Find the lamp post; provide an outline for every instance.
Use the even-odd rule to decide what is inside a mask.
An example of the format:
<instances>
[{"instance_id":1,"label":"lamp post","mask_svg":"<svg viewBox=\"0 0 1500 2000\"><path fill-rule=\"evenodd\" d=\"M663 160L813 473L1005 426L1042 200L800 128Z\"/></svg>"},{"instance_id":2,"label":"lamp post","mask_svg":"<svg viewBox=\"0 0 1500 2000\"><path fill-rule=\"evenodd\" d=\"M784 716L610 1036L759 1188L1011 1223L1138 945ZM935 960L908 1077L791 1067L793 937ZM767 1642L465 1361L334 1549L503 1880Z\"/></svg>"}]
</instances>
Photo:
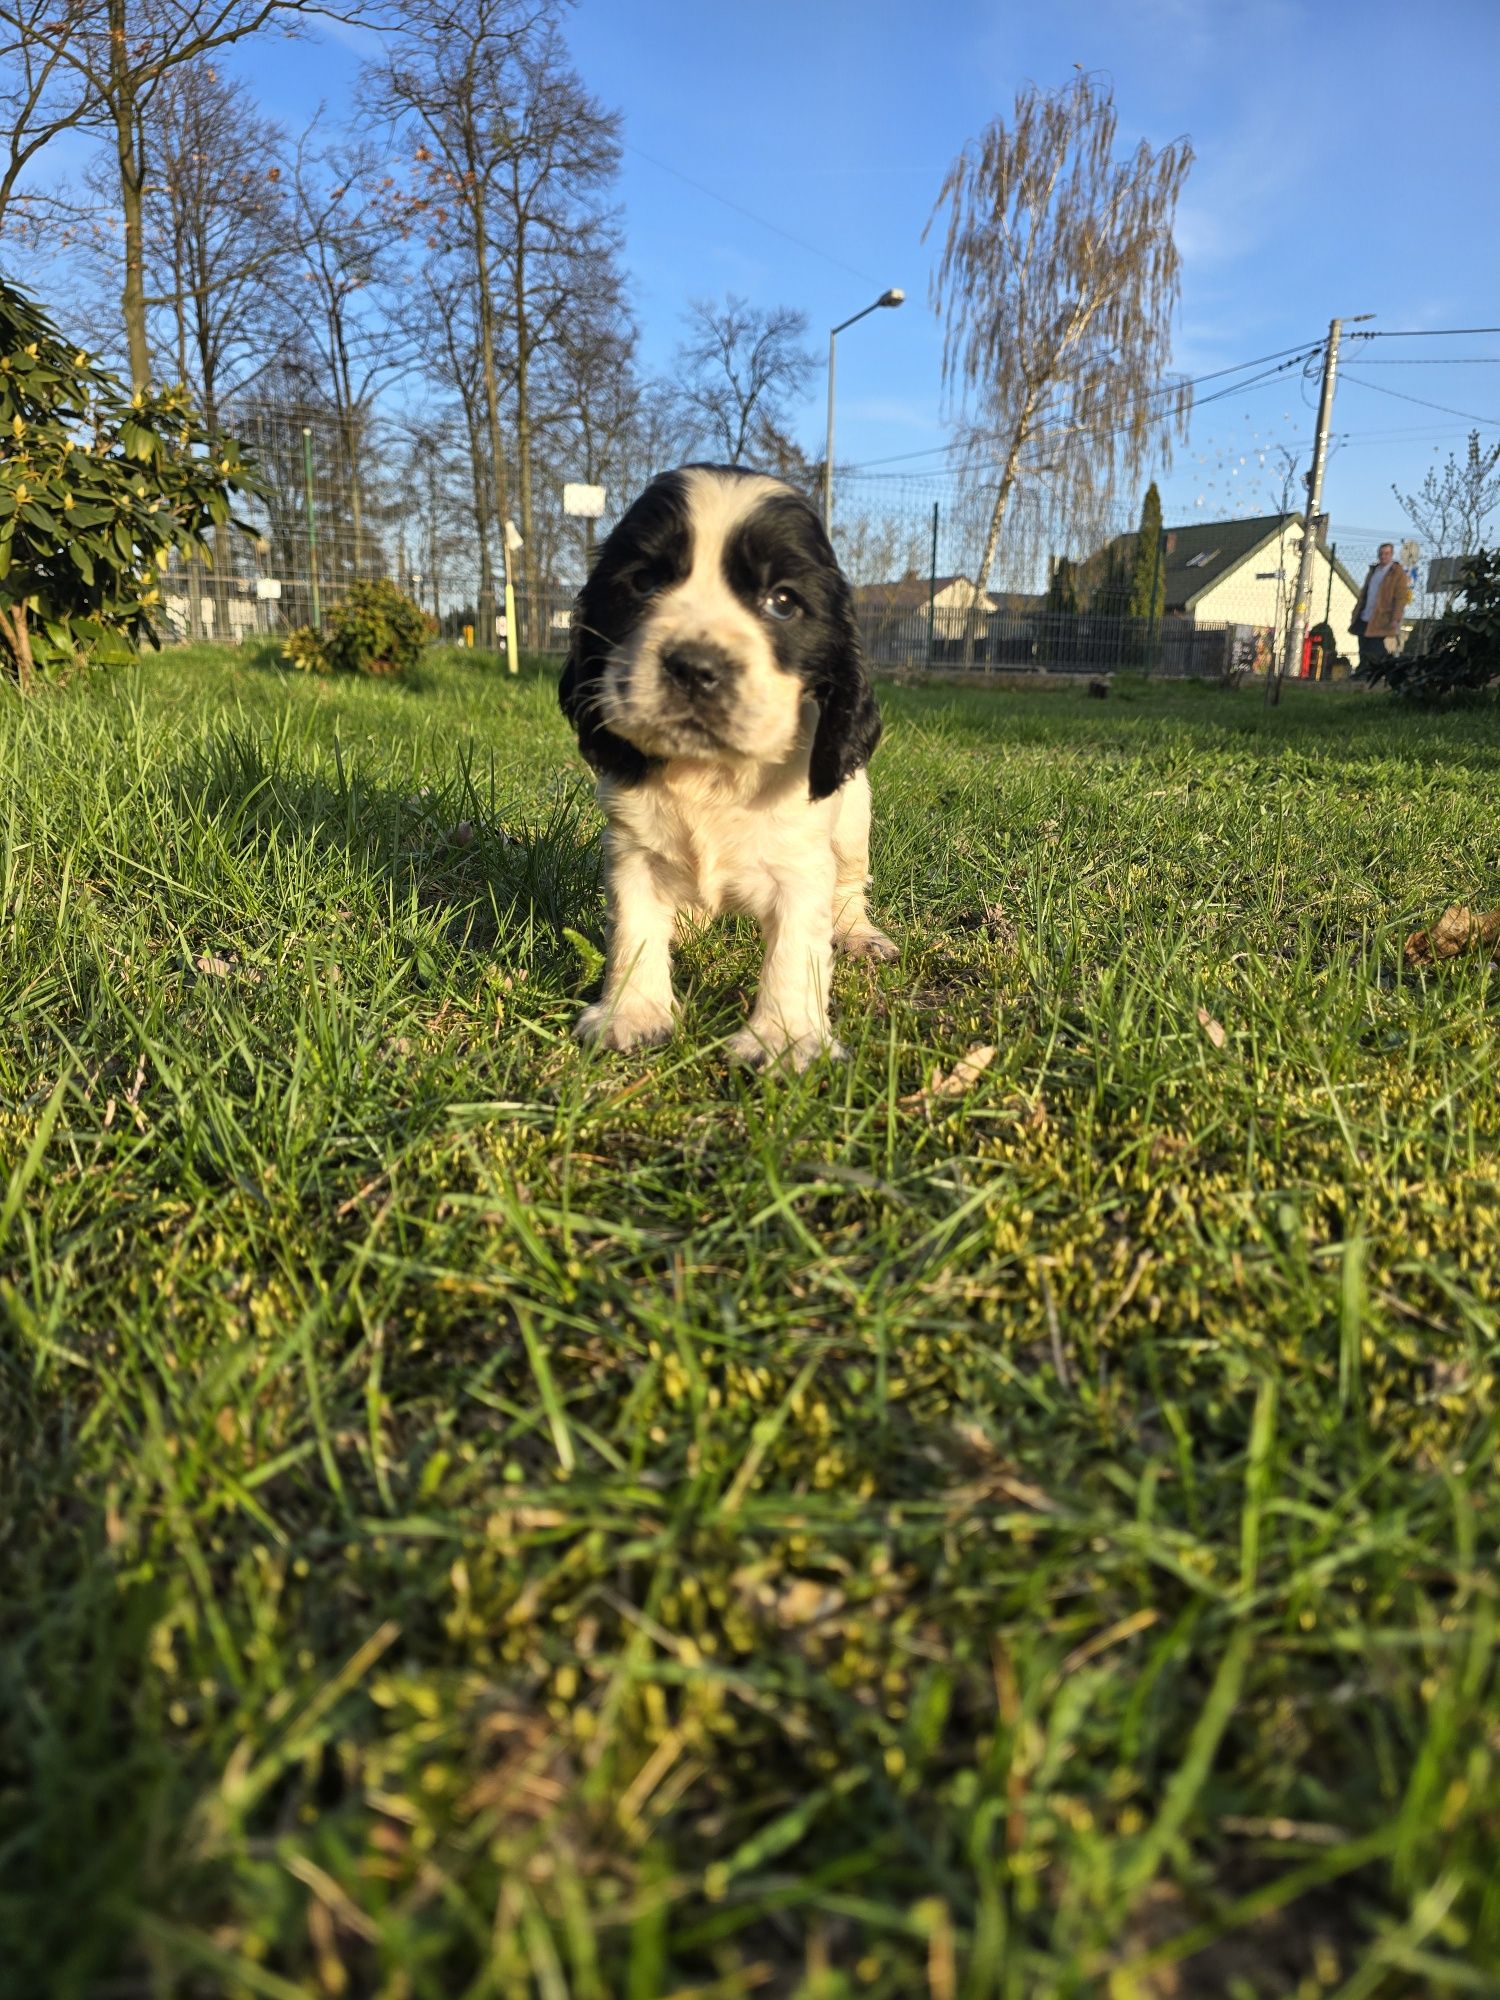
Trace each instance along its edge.
<instances>
[{"instance_id":1,"label":"lamp post","mask_svg":"<svg viewBox=\"0 0 1500 2000\"><path fill-rule=\"evenodd\" d=\"M890 287L873 303L830 330L828 370L828 405L823 502L823 526L831 539L835 388L835 342L839 333L879 308L900 306L904 300L904 289Z\"/></svg>"}]
</instances>

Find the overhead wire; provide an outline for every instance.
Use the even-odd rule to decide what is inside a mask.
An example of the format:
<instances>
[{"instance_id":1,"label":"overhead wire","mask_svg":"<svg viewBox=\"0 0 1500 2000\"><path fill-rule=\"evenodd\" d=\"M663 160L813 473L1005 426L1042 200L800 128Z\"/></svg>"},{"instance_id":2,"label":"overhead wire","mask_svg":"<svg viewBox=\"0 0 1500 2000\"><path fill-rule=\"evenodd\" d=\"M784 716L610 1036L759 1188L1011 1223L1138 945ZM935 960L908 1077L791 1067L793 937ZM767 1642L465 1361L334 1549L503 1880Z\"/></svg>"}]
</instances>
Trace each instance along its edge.
<instances>
[{"instance_id":1,"label":"overhead wire","mask_svg":"<svg viewBox=\"0 0 1500 2000\"><path fill-rule=\"evenodd\" d=\"M1345 335L1348 340L1368 340L1382 338L1411 338L1448 337L1493 334L1500 333L1500 326L1480 327L1401 330L1393 329L1365 329Z\"/></svg>"},{"instance_id":2,"label":"overhead wire","mask_svg":"<svg viewBox=\"0 0 1500 2000\"><path fill-rule=\"evenodd\" d=\"M877 286L881 281L775 223L626 141L620 141L624 149L704 195L731 210L864 282Z\"/></svg>"},{"instance_id":3,"label":"overhead wire","mask_svg":"<svg viewBox=\"0 0 1500 2000\"><path fill-rule=\"evenodd\" d=\"M1139 400L1144 402L1161 395L1195 387L1270 361L1279 361L1280 365L1266 369L1261 375L1230 383L1208 396L1194 399L1194 410L1282 377L1320 351L1316 347L1278 350L1275 354L1260 357L1156 390L1146 392ZM859 462L846 468L850 472L866 471L873 467L938 456L947 456L964 448L959 442ZM1107 436L1129 427L1124 424L1078 427L1085 435ZM958 470L943 471L934 468L933 476L962 476Z\"/></svg>"},{"instance_id":4,"label":"overhead wire","mask_svg":"<svg viewBox=\"0 0 1500 2000\"><path fill-rule=\"evenodd\" d=\"M1500 423L1500 419L1463 410L1388 388L1384 384L1367 381L1345 369L1343 379L1390 397L1490 426Z\"/></svg>"}]
</instances>

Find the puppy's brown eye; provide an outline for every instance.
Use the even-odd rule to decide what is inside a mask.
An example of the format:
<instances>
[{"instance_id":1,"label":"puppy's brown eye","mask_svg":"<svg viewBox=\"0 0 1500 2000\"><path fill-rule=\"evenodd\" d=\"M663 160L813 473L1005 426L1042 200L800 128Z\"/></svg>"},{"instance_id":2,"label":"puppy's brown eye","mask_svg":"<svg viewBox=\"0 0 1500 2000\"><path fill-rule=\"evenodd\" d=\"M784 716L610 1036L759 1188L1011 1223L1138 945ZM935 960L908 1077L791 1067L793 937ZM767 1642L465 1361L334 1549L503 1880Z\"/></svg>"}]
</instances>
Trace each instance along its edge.
<instances>
[{"instance_id":1,"label":"puppy's brown eye","mask_svg":"<svg viewBox=\"0 0 1500 2000\"><path fill-rule=\"evenodd\" d=\"M788 586L776 586L763 599L761 608L765 615L776 622L789 622L801 616L804 608L800 599Z\"/></svg>"},{"instance_id":2,"label":"puppy's brown eye","mask_svg":"<svg viewBox=\"0 0 1500 2000\"><path fill-rule=\"evenodd\" d=\"M626 586L633 594L643 599L653 596L666 586L669 579L665 571L659 567L645 566L627 573L623 579Z\"/></svg>"}]
</instances>

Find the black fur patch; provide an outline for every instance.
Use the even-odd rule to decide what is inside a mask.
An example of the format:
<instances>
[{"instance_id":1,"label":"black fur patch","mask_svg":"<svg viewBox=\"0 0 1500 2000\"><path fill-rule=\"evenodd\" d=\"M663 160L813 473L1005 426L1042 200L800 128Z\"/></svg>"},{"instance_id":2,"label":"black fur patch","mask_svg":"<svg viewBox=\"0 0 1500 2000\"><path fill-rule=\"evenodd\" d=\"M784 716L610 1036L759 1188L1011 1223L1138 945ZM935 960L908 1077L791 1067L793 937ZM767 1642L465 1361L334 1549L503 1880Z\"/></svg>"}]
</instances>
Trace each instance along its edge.
<instances>
[{"instance_id":1,"label":"black fur patch","mask_svg":"<svg viewBox=\"0 0 1500 2000\"><path fill-rule=\"evenodd\" d=\"M577 732L581 754L593 769L627 783L637 782L655 761L600 723L594 703L612 648L628 636L656 589L685 579L691 566L691 534L685 483L675 472L656 479L637 499L604 541L574 608L568 660L559 688L560 705Z\"/></svg>"}]
</instances>

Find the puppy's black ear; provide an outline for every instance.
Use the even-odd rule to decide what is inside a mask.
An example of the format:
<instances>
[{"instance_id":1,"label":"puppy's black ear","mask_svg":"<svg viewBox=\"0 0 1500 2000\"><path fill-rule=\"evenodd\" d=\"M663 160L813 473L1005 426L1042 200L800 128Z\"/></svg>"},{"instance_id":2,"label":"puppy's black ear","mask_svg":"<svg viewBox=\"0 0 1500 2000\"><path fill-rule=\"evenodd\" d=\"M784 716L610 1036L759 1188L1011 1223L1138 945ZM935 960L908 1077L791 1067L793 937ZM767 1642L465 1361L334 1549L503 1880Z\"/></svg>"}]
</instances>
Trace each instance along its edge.
<instances>
[{"instance_id":1,"label":"puppy's black ear","mask_svg":"<svg viewBox=\"0 0 1500 2000\"><path fill-rule=\"evenodd\" d=\"M607 729L599 719L598 702L605 663L600 641L590 635L584 598L580 597L574 612L567 663L559 685L559 699L562 710L575 729L581 754L593 770L629 785L641 780L651 762L642 752Z\"/></svg>"},{"instance_id":2,"label":"puppy's black ear","mask_svg":"<svg viewBox=\"0 0 1500 2000\"><path fill-rule=\"evenodd\" d=\"M832 642L823 660L813 689L820 711L811 751L809 775L811 797L815 802L831 795L870 760L883 732L862 650L849 587L840 574L834 611Z\"/></svg>"}]
</instances>

